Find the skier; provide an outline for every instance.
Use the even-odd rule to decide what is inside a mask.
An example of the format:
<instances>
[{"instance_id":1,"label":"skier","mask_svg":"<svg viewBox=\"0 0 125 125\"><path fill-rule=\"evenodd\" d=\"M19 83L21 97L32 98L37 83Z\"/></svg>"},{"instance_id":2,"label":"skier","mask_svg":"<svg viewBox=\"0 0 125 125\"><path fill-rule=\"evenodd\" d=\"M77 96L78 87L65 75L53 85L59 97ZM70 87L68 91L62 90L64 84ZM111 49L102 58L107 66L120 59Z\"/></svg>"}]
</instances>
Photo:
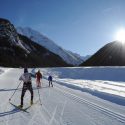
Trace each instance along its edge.
<instances>
[{"instance_id":1,"label":"skier","mask_svg":"<svg viewBox=\"0 0 125 125\"><path fill-rule=\"evenodd\" d=\"M38 70L38 72L36 74L36 81L37 87L41 87L41 83L40 79L42 79L42 73L41 75L40 70Z\"/></svg>"},{"instance_id":2,"label":"skier","mask_svg":"<svg viewBox=\"0 0 125 125\"><path fill-rule=\"evenodd\" d=\"M50 87L50 83L53 88L52 80L52 76L50 74L48 78L49 83L49 87Z\"/></svg>"},{"instance_id":3,"label":"skier","mask_svg":"<svg viewBox=\"0 0 125 125\"><path fill-rule=\"evenodd\" d=\"M32 74L28 73L28 69L26 68L24 68L24 73L20 76L19 80L22 80L24 82L23 85L21 97L21 105L18 107L22 108L23 106L23 100L26 90L29 90L31 94L31 102L30 103L32 106L33 102L33 92L31 80L31 75Z\"/></svg>"}]
</instances>

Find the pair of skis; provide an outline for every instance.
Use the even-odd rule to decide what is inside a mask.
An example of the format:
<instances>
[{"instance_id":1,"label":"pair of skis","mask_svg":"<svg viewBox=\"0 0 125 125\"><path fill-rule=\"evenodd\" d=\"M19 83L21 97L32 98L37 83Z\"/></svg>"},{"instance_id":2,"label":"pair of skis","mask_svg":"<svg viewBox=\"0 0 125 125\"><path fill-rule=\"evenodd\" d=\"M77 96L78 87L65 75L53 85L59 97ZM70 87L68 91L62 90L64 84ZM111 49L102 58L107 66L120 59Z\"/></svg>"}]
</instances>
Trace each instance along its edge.
<instances>
[{"instance_id":1,"label":"pair of skis","mask_svg":"<svg viewBox=\"0 0 125 125\"><path fill-rule=\"evenodd\" d=\"M11 102L9 102L11 105L17 109L27 113L30 113L27 111L32 105L37 104L38 101L36 101L36 102L29 106L25 108L22 108L16 105ZM41 105L42 105L42 104L41 103Z\"/></svg>"}]
</instances>

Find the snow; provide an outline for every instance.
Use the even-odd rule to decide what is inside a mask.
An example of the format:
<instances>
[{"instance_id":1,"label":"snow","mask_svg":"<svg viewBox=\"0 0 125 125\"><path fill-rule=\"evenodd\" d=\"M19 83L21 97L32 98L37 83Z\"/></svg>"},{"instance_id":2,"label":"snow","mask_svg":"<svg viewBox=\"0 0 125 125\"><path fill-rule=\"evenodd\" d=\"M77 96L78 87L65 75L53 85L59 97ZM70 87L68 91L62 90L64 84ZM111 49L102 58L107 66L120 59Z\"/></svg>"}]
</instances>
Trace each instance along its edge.
<instances>
[{"instance_id":1,"label":"snow","mask_svg":"<svg viewBox=\"0 0 125 125\"><path fill-rule=\"evenodd\" d=\"M29 69L30 72L35 73L39 69L40 69L43 75L42 83L42 87L43 88L39 89L40 93L40 98L42 103L42 107L40 104L38 90L36 87L36 82L35 78L32 78L32 83L34 91L34 101L39 103L35 104L29 109L26 111L30 112L29 114L21 111L16 110L14 107L9 104L8 100L11 96L20 82L18 80L20 76L23 72L23 69L14 68L10 68L6 70L0 76L0 100L4 100L0 104L0 125L14 125L12 124L21 125L26 125L24 124L31 125L125 125L125 101L124 94L125 80L124 75L125 71L125 67L89 67L85 68L81 67L70 68L65 68L46 68ZM11 100L14 104L18 105L20 102L22 84L21 84ZM53 77L54 81L53 80L54 87L48 87L48 82L46 79L50 73ZM30 102L30 93L26 92L24 99L24 106L27 107ZM120 90L124 92L122 94L118 93ZM0 70L4 71L4 68L0 68ZM122 76L119 78L114 78L117 76ZM113 89L113 90L109 92L109 89ZM115 89L116 93L113 93Z\"/></svg>"},{"instance_id":2,"label":"snow","mask_svg":"<svg viewBox=\"0 0 125 125\"><path fill-rule=\"evenodd\" d=\"M57 68L43 69L44 74L48 75L51 74L53 75L55 79L53 80L60 82L60 83L69 85L71 88L71 86L75 86L80 89L84 88L89 89L90 89L93 91L97 91L102 92L119 96L125 97L125 76L124 78L125 72L125 67L120 68L120 67L88 67L84 68L80 67L75 68L77 67L73 68ZM119 82L116 82L117 81Z\"/></svg>"},{"instance_id":3,"label":"snow","mask_svg":"<svg viewBox=\"0 0 125 125\"><path fill-rule=\"evenodd\" d=\"M43 71L45 71L47 70L47 72L44 72L48 74L50 73L54 75L54 76L62 79L64 78L79 79L94 80L103 80L116 81L125 82L125 67L75 67L71 68L66 67L62 68L45 68L45 70L43 68Z\"/></svg>"},{"instance_id":4,"label":"snow","mask_svg":"<svg viewBox=\"0 0 125 125\"><path fill-rule=\"evenodd\" d=\"M4 74L5 73L9 70L11 69L9 68L0 67L0 75Z\"/></svg>"},{"instance_id":5,"label":"snow","mask_svg":"<svg viewBox=\"0 0 125 125\"><path fill-rule=\"evenodd\" d=\"M64 60L68 63L70 64L77 65L81 64L83 61L84 60L83 57L82 57L79 55L70 51L68 51L59 46L54 42L45 36L38 32L30 28L24 28L18 27L17 30L17 32L23 35L27 36L27 37L35 42L36 42L41 45L43 46L52 52L58 55Z\"/></svg>"}]
</instances>

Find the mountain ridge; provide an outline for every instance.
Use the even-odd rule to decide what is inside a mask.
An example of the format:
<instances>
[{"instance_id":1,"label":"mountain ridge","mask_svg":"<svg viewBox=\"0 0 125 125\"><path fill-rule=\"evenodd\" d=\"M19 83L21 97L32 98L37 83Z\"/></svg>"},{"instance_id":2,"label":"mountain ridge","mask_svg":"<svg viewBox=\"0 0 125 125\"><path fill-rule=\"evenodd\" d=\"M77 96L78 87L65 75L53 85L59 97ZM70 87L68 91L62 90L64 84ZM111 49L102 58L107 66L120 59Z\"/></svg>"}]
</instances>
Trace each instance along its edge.
<instances>
[{"instance_id":1,"label":"mountain ridge","mask_svg":"<svg viewBox=\"0 0 125 125\"><path fill-rule=\"evenodd\" d=\"M52 52L59 55L63 60L70 64L77 65L81 64L84 60L81 56L77 54L70 51L66 50L59 46L53 41L51 40L47 37L43 35L39 32L35 30L31 29L33 28L26 27L24 28L20 27L15 28L17 29L17 32L23 35L27 36L27 37L35 42L36 42L41 45L48 49Z\"/></svg>"},{"instance_id":2,"label":"mountain ridge","mask_svg":"<svg viewBox=\"0 0 125 125\"><path fill-rule=\"evenodd\" d=\"M8 20L1 18L0 19L0 64L1 66L12 67L39 67L37 66L44 67L48 67L71 66L66 63L57 55L51 52L42 46L36 43L25 36L18 34L13 24Z\"/></svg>"},{"instance_id":3,"label":"mountain ridge","mask_svg":"<svg viewBox=\"0 0 125 125\"><path fill-rule=\"evenodd\" d=\"M121 43L123 42L116 41L112 41L114 42L111 42L107 44L100 49L87 60L80 65L82 66L125 66L125 44Z\"/></svg>"}]
</instances>

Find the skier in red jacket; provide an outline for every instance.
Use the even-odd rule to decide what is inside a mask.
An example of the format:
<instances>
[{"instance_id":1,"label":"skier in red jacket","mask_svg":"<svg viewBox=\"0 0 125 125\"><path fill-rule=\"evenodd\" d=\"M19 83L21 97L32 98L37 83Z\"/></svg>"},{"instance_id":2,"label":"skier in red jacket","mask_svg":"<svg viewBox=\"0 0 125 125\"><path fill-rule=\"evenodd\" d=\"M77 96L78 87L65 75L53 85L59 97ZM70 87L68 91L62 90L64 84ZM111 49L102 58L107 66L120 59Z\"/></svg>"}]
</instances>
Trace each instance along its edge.
<instances>
[{"instance_id":1,"label":"skier in red jacket","mask_svg":"<svg viewBox=\"0 0 125 125\"><path fill-rule=\"evenodd\" d=\"M40 70L38 70L38 72L36 74L36 81L37 87L41 87L41 83L40 79L42 79L42 73L41 75Z\"/></svg>"}]
</instances>

